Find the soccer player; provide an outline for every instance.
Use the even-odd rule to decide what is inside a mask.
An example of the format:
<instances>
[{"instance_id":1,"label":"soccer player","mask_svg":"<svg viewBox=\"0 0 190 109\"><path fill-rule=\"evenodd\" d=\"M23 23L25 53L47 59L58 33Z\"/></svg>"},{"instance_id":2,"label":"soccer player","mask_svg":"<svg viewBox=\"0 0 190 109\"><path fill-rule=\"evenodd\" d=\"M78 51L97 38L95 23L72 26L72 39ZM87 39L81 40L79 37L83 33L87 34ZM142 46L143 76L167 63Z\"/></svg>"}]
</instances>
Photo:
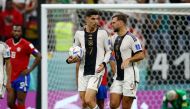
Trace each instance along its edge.
<instances>
[{"instance_id":1,"label":"soccer player","mask_svg":"<svg viewBox=\"0 0 190 109\"><path fill-rule=\"evenodd\" d=\"M112 21L111 23L114 30L114 31L118 34L114 36L113 35L111 40L113 47L114 51L116 60L116 73L114 76L114 80L110 88L110 108L113 109L117 109L120 105L121 100L122 102L122 108L125 109L131 109L131 107L134 97L135 99L138 84L139 80L139 72L135 62L136 62L143 59L144 57L144 53L142 52L142 48L140 43L138 39L131 33L128 30L126 26L127 22L127 17L126 15L122 13L118 13L112 17Z\"/></svg>"},{"instance_id":2,"label":"soccer player","mask_svg":"<svg viewBox=\"0 0 190 109\"><path fill-rule=\"evenodd\" d=\"M187 98L187 95L185 90L171 90L167 92L164 96L163 100L162 109L190 109L190 102ZM170 104L171 106L168 105Z\"/></svg>"},{"instance_id":3,"label":"soccer player","mask_svg":"<svg viewBox=\"0 0 190 109\"><path fill-rule=\"evenodd\" d=\"M11 71L10 56L10 52L9 48L5 43L0 41L0 54L1 52L0 57L0 99L3 99L4 97L5 89L5 85L7 89L7 91L10 91L11 85L10 81ZM6 68L6 74L5 76L5 72L4 74L5 70ZM5 67L4 66L5 63Z\"/></svg>"},{"instance_id":4,"label":"soccer player","mask_svg":"<svg viewBox=\"0 0 190 109\"><path fill-rule=\"evenodd\" d=\"M86 26L85 26L84 30L79 31L81 30L76 31L74 38L74 46L81 46L84 51L84 55L82 59L80 59L77 57L69 57L67 60L68 63L72 63L80 61L79 71L78 78L78 89L82 103L82 105L83 109L87 108L94 109L99 109L98 105L96 103L96 95L99 87L102 80L102 76L103 76L105 71L104 70L105 67L107 62L108 62L111 55L111 52L110 47L108 43L108 35L106 31L98 28L99 12L93 9L89 9L86 13L85 18L85 22Z\"/></svg>"},{"instance_id":5,"label":"soccer player","mask_svg":"<svg viewBox=\"0 0 190 109\"><path fill-rule=\"evenodd\" d=\"M12 33L13 37L10 39L6 41L7 45L9 46L11 53L11 60L12 70L11 81L12 91L8 92L8 98L7 96L8 102L8 106L12 109L25 109L25 99L29 88L30 80L30 72L39 64L41 59L41 55L39 51L33 46L33 44L22 38L23 33L22 30L22 26L18 25L13 25L12 30L13 30ZM28 66L31 53L35 58L35 59L33 63L30 67ZM16 103L16 99L17 101L17 106Z\"/></svg>"},{"instance_id":6,"label":"soccer player","mask_svg":"<svg viewBox=\"0 0 190 109\"><path fill-rule=\"evenodd\" d=\"M103 77L102 82L98 90L98 92L96 98L97 103L100 109L104 109L104 106L105 102L104 104L106 97L107 99L107 77L108 71L106 66L105 68L105 72ZM114 75L116 71L115 72L116 68L115 70L116 63L115 65L115 59L114 55L111 55L109 62L111 69L112 74Z\"/></svg>"},{"instance_id":7,"label":"soccer player","mask_svg":"<svg viewBox=\"0 0 190 109\"><path fill-rule=\"evenodd\" d=\"M100 87L99 86L98 91L96 96L96 100L97 104L100 109L104 109L105 100L107 97L107 76L108 70L107 72L107 67L105 67L105 73L104 73ZM115 60L114 56L111 56L109 63L110 64L112 73L115 74ZM80 62L77 62L76 67L76 78L79 78L78 77L78 73ZM77 87L78 85L78 79L77 79L76 83L77 83Z\"/></svg>"},{"instance_id":8,"label":"soccer player","mask_svg":"<svg viewBox=\"0 0 190 109\"><path fill-rule=\"evenodd\" d=\"M102 78L102 81L100 87L99 86L98 91L96 95L96 100L97 104L100 109L104 109L104 102L107 97L107 67L105 67L105 72ZM76 78L79 78L78 77L78 72L80 64L80 62L77 62L76 67ZM77 83L77 87L78 85L78 79L77 79L76 83Z\"/></svg>"}]
</instances>

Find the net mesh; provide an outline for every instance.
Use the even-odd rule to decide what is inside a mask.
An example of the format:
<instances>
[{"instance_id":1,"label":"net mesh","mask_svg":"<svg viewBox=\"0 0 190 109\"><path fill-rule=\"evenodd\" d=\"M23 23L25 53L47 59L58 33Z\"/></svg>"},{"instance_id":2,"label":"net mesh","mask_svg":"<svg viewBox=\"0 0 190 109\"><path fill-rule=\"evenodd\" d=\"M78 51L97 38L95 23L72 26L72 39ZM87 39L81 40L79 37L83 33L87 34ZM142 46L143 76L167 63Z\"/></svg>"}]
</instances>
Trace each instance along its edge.
<instances>
[{"instance_id":1,"label":"net mesh","mask_svg":"<svg viewBox=\"0 0 190 109\"><path fill-rule=\"evenodd\" d=\"M148 105L150 102L149 109L158 109L160 108L163 95L166 90L175 89L182 89L186 90L190 88L190 39L189 35L190 27L190 12L186 9L159 9L155 10L147 9L140 10L120 9L99 9L101 17L100 26L107 30L110 35L114 34L113 33L110 23L112 15L118 12L122 12L128 15L128 23L127 25L130 31L136 35L140 40L147 58L138 63L140 70L140 82L138 90L138 106L142 106L141 100L146 102ZM48 107L53 108L57 99L63 99L59 96L64 93L61 91L73 91L77 89L76 83L75 66L74 64L70 65L66 64L65 60L68 56L68 49L72 44L73 40L73 36L76 30L81 28L84 24L85 9L49 9L47 14L48 22L48 89ZM112 82L111 75L111 70L109 70L108 77L108 86L110 86Z\"/></svg>"}]
</instances>

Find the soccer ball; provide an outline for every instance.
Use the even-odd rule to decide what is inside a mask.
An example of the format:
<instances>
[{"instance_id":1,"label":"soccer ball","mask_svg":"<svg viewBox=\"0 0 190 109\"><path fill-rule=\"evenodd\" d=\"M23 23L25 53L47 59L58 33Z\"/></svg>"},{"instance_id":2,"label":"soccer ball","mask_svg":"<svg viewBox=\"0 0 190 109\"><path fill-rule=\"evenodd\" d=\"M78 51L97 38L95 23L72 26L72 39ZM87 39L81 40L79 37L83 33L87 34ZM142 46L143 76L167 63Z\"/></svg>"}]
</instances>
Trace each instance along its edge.
<instances>
[{"instance_id":1,"label":"soccer ball","mask_svg":"<svg viewBox=\"0 0 190 109\"><path fill-rule=\"evenodd\" d=\"M78 56L80 58L84 57L83 56L83 52L82 48L78 46L73 46L75 47L70 47L69 52L69 56L75 57Z\"/></svg>"}]
</instances>

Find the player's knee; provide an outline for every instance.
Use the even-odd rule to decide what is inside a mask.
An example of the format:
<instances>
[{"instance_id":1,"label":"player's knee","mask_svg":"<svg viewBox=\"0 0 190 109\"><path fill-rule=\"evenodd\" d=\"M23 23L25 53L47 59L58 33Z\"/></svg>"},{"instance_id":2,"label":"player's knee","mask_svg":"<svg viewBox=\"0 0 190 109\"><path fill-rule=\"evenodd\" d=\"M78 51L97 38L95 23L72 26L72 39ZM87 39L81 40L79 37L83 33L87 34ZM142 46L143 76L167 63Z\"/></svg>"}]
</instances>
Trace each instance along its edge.
<instances>
[{"instance_id":1,"label":"player's knee","mask_svg":"<svg viewBox=\"0 0 190 109\"><path fill-rule=\"evenodd\" d=\"M82 107L85 108L87 107L87 103L86 105L85 101L82 100L81 103L82 103Z\"/></svg>"},{"instance_id":2,"label":"player's knee","mask_svg":"<svg viewBox=\"0 0 190 109\"><path fill-rule=\"evenodd\" d=\"M16 106L15 105L13 102L7 102L8 107L12 109Z\"/></svg>"},{"instance_id":3,"label":"player's knee","mask_svg":"<svg viewBox=\"0 0 190 109\"><path fill-rule=\"evenodd\" d=\"M91 106L93 103L93 99L89 98L85 98L85 103L89 106Z\"/></svg>"},{"instance_id":4,"label":"player's knee","mask_svg":"<svg viewBox=\"0 0 190 109\"><path fill-rule=\"evenodd\" d=\"M110 108L113 109L117 109L119 106L119 104L115 102L112 102L111 100L110 104Z\"/></svg>"},{"instance_id":5,"label":"player's knee","mask_svg":"<svg viewBox=\"0 0 190 109\"><path fill-rule=\"evenodd\" d=\"M18 104L25 104L25 99L19 98L17 100Z\"/></svg>"}]
</instances>

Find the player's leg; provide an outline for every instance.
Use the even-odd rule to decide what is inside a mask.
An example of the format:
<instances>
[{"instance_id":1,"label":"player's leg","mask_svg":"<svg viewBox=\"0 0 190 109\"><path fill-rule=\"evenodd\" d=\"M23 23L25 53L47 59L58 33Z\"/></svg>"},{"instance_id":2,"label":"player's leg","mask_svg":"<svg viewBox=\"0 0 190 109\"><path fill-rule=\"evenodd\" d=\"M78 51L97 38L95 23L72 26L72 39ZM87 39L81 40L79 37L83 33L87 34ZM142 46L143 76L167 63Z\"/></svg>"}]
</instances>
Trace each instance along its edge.
<instances>
[{"instance_id":1,"label":"player's leg","mask_svg":"<svg viewBox=\"0 0 190 109\"><path fill-rule=\"evenodd\" d=\"M18 77L18 81L17 84L18 82L16 90L17 91L16 95L17 93L17 100L18 106L17 104L18 109L25 109L25 101L27 93L29 89L30 79L30 75L24 75L26 76L21 75Z\"/></svg>"},{"instance_id":2,"label":"player's leg","mask_svg":"<svg viewBox=\"0 0 190 109\"><path fill-rule=\"evenodd\" d=\"M88 107L86 103L85 102L85 95L86 91L80 91L79 93L82 105L82 109L87 109Z\"/></svg>"},{"instance_id":3,"label":"player's leg","mask_svg":"<svg viewBox=\"0 0 190 109\"><path fill-rule=\"evenodd\" d=\"M112 93L114 92L110 93L110 108L113 109L118 109L120 107L120 103L122 98L122 94L116 93Z\"/></svg>"},{"instance_id":4,"label":"player's leg","mask_svg":"<svg viewBox=\"0 0 190 109\"><path fill-rule=\"evenodd\" d=\"M99 109L99 108L96 102L96 95L99 87L102 80L102 74L98 74L100 75L95 75L90 77L88 83L87 90L85 96L85 100L86 104L90 107L88 108L95 109Z\"/></svg>"},{"instance_id":5,"label":"player's leg","mask_svg":"<svg viewBox=\"0 0 190 109\"><path fill-rule=\"evenodd\" d=\"M7 90L7 104L10 109L17 109L17 107L15 103L16 103L16 93L12 87L8 92Z\"/></svg>"},{"instance_id":6,"label":"player's leg","mask_svg":"<svg viewBox=\"0 0 190 109\"><path fill-rule=\"evenodd\" d=\"M113 109L118 109L120 107L120 103L122 98L122 82L117 80L114 80L110 88L110 108Z\"/></svg>"},{"instance_id":7,"label":"player's leg","mask_svg":"<svg viewBox=\"0 0 190 109\"><path fill-rule=\"evenodd\" d=\"M122 101L122 108L125 109L131 109L132 104L134 99L134 97L131 97L123 96Z\"/></svg>"},{"instance_id":8,"label":"player's leg","mask_svg":"<svg viewBox=\"0 0 190 109\"><path fill-rule=\"evenodd\" d=\"M123 85L123 94L122 105L123 109L131 109L132 104L134 99L135 99L136 94L138 85L132 81L126 81Z\"/></svg>"},{"instance_id":9,"label":"player's leg","mask_svg":"<svg viewBox=\"0 0 190 109\"><path fill-rule=\"evenodd\" d=\"M107 97L107 87L103 85L100 85L99 89L98 87L98 92L96 96L97 105L98 105L100 109L104 109L104 102Z\"/></svg>"},{"instance_id":10,"label":"player's leg","mask_svg":"<svg viewBox=\"0 0 190 109\"><path fill-rule=\"evenodd\" d=\"M25 101L27 93L28 92L18 91L17 92L17 108L20 109L25 109Z\"/></svg>"},{"instance_id":11,"label":"player's leg","mask_svg":"<svg viewBox=\"0 0 190 109\"><path fill-rule=\"evenodd\" d=\"M86 76L82 76L80 77L79 75L78 80L78 89L81 101L82 105L81 103L82 107L82 109L88 109L88 107L85 101L85 95L87 87L88 82L88 78L90 77Z\"/></svg>"},{"instance_id":12,"label":"player's leg","mask_svg":"<svg viewBox=\"0 0 190 109\"><path fill-rule=\"evenodd\" d=\"M97 100L97 104L100 109L104 109L104 99L97 99L96 102Z\"/></svg>"},{"instance_id":13,"label":"player's leg","mask_svg":"<svg viewBox=\"0 0 190 109\"><path fill-rule=\"evenodd\" d=\"M99 109L96 103L96 97L97 91L93 89L87 89L85 96L85 101L89 108L92 109Z\"/></svg>"}]
</instances>

